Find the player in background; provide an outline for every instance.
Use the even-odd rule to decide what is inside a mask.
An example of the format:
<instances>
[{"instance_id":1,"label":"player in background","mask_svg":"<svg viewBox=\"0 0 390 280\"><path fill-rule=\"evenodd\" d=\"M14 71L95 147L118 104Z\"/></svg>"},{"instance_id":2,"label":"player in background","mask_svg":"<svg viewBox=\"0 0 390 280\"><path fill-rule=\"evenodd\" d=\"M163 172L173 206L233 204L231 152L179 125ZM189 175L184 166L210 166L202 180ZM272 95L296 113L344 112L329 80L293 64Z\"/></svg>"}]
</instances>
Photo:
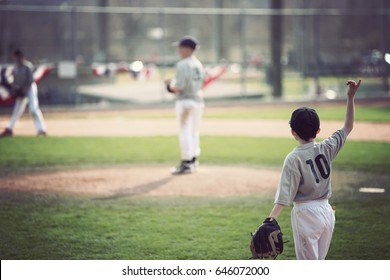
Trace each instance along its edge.
<instances>
[{"instance_id":1,"label":"player in background","mask_svg":"<svg viewBox=\"0 0 390 280\"><path fill-rule=\"evenodd\" d=\"M36 127L38 136L46 136L46 128L42 113L39 107L37 86L33 78L33 65L25 59L24 53L20 50L15 50L13 54L16 63L15 63L12 74L13 80L10 86L10 91L16 98L12 115L8 125L0 135L0 137L11 136L13 135L13 129L16 123L25 110L28 102L29 106L29 110L34 120L35 127Z\"/></svg>"},{"instance_id":2,"label":"player in background","mask_svg":"<svg viewBox=\"0 0 390 280\"><path fill-rule=\"evenodd\" d=\"M200 146L199 127L204 107L202 88L205 77L204 69L200 61L195 57L194 53L199 45L196 38L189 36L185 36L178 42L174 44L178 46L178 50L181 60L177 63L176 70L176 74L174 79L165 81L167 90L176 95L176 101L175 105L176 111L176 117L179 129L179 137L181 152L181 161L178 167L173 170L171 174L180 174L191 173L198 164L198 158L200 154Z\"/></svg>"},{"instance_id":3,"label":"player in background","mask_svg":"<svg viewBox=\"0 0 390 280\"><path fill-rule=\"evenodd\" d=\"M343 146L347 137L353 128L354 120L354 96L360 85L361 80L357 83L351 80L346 83L349 87L347 95L347 106L344 127L322 142L316 143L315 139L320 130L320 120L315 110L305 107L295 110L292 114L290 122L291 132L300 145L293 150L285 159L280 181L276 194L274 207L270 214L270 219L277 219L283 208L293 202L294 206L291 215L296 255L297 259L325 259L330 245L335 224L335 214L328 201L331 196L331 163Z\"/></svg>"}]
</instances>

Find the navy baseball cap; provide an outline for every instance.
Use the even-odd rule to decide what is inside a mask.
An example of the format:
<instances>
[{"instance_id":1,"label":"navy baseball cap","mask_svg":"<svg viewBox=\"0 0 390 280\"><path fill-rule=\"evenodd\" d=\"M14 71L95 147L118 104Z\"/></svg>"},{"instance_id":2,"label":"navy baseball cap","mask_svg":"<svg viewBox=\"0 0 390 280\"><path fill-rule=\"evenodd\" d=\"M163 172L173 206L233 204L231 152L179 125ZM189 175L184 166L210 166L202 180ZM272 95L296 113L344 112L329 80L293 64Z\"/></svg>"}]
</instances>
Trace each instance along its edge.
<instances>
[{"instance_id":1,"label":"navy baseball cap","mask_svg":"<svg viewBox=\"0 0 390 280\"><path fill-rule=\"evenodd\" d=\"M13 51L13 55L16 56L23 57L24 55L23 51L20 49L16 49Z\"/></svg>"},{"instance_id":2,"label":"navy baseball cap","mask_svg":"<svg viewBox=\"0 0 390 280\"><path fill-rule=\"evenodd\" d=\"M198 47L199 43L197 39L195 37L189 36L183 36L179 41L174 43L173 45L175 46L184 47L188 47L194 50Z\"/></svg>"},{"instance_id":3,"label":"navy baseball cap","mask_svg":"<svg viewBox=\"0 0 390 280\"><path fill-rule=\"evenodd\" d=\"M302 107L295 110L292 114L290 121L290 126L298 135L302 139L307 141L311 138L315 138L317 134L318 129L320 128L320 120L317 112L313 109L306 107Z\"/></svg>"}]
</instances>

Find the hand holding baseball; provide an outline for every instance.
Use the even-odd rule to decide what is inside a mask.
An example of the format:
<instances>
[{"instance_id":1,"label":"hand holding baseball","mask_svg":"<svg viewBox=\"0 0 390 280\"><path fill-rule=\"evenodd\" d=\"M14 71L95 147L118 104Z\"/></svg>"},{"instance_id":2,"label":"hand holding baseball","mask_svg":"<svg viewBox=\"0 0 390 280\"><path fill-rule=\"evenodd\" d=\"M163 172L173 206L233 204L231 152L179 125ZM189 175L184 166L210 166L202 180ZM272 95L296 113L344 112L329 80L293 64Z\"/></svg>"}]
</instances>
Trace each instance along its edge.
<instances>
[{"instance_id":1,"label":"hand holding baseball","mask_svg":"<svg viewBox=\"0 0 390 280\"><path fill-rule=\"evenodd\" d=\"M353 98L355 95L360 85L361 81L360 79L357 83L353 80L348 80L346 84L346 85L350 87L349 88L347 94L347 95L349 98Z\"/></svg>"}]
</instances>

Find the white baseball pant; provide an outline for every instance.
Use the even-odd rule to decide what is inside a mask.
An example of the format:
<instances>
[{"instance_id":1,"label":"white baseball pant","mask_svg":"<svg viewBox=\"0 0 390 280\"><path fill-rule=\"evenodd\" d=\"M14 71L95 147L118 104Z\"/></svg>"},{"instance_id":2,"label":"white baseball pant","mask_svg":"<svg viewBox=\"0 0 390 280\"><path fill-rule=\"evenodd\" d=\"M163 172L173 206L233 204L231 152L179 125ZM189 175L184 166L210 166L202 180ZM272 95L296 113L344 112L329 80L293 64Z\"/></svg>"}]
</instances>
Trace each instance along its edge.
<instances>
[{"instance_id":1,"label":"white baseball pant","mask_svg":"<svg viewBox=\"0 0 390 280\"><path fill-rule=\"evenodd\" d=\"M176 117L178 125L179 131L179 137L181 152L181 160L192 160L193 157L198 157L201 151L200 146L200 142L199 127L204 108L204 102L197 102L193 100L177 100L175 105L176 109Z\"/></svg>"},{"instance_id":2,"label":"white baseball pant","mask_svg":"<svg viewBox=\"0 0 390 280\"><path fill-rule=\"evenodd\" d=\"M296 256L298 260L324 260L328 252L330 245L335 225L335 214L327 199L325 200L316 200L304 202L294 203L291 216L295 247Z\"/></svg>"},{"instance_id":3,"label":"white baseball pant","mask_svg":"<svg viewBox=\"0 0 390 280\"><path fill-rule=\"evenodd\" d=\"M46 128L42 113L39 107L37 86L36 83L32 83L30 88L26 97L20 97L16 98L16 99L11 118L7 128L12 130L18 120L24 112L28 102L29 104L29 110L34 120L35 127L38 132L42 131L46 131Z\"/></svg>"}]
</instances>

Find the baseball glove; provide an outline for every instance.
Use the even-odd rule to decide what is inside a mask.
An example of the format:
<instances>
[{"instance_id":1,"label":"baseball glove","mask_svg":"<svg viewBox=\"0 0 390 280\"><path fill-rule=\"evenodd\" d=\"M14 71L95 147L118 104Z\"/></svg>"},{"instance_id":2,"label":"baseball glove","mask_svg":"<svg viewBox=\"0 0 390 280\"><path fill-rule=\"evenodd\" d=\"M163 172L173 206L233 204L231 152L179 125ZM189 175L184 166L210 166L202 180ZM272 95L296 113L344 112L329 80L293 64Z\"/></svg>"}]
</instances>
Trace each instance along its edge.
<instances>
[{"instance_id":1,"label":"baseball glove","mask_svg":"<svg viewBox=\"0 0 390 280\"><path fill-rule=\"evenodd\" d=\"M166 84L166 90L169 92L174 94L175 93L171 88L170 84Z\"/></svg>"},{"instance_id":2,"label":"baseball glove","mask_svg":"<svg viewBox=\"0 0 390 280\"><path fill-rule=\"evenodd\" d=\"M252 255L253 259L275 258L283 252L283 242L282 233L280 227L275 219L266 218L262 225L258 228L254 234L251 233L251 237L250 248Z\"/></svg>"},{"instance_id":3,"label":"baseball glove","mask_svg":"<svg viewBox=\"0 0 390 280\"><path fill-rule=\"evenodd\" d=\"M165 82L166 90L171 93L175 94L176 93L172 90L171 85L172 80L170 79L169 79L165 80Z\"/></svg>"},{"instance_id":4,"label":"baseball glove","mask_svg":"<svg viewBox=\"0 0 390 280\"><path fill-rule=\"evenodd\" d=\"M10 93L11 95L12 96L16 98L20 97L23 98L23 97L27 96L27 91L20 87L21 86L15 85L11 85Z\"/></svg>"},{"instance_id":5,"label":"baseball glove","mask_svg":"<svg viewBox=\"0 0 390 280\"><path fill-rule=\"evenodd\" d=\"M20 97L22 98L27 96L27 94L24 90L20 89L12 89L11 92L11 96L15 97L16 98Z\"/></svg>"}]
</instances>

